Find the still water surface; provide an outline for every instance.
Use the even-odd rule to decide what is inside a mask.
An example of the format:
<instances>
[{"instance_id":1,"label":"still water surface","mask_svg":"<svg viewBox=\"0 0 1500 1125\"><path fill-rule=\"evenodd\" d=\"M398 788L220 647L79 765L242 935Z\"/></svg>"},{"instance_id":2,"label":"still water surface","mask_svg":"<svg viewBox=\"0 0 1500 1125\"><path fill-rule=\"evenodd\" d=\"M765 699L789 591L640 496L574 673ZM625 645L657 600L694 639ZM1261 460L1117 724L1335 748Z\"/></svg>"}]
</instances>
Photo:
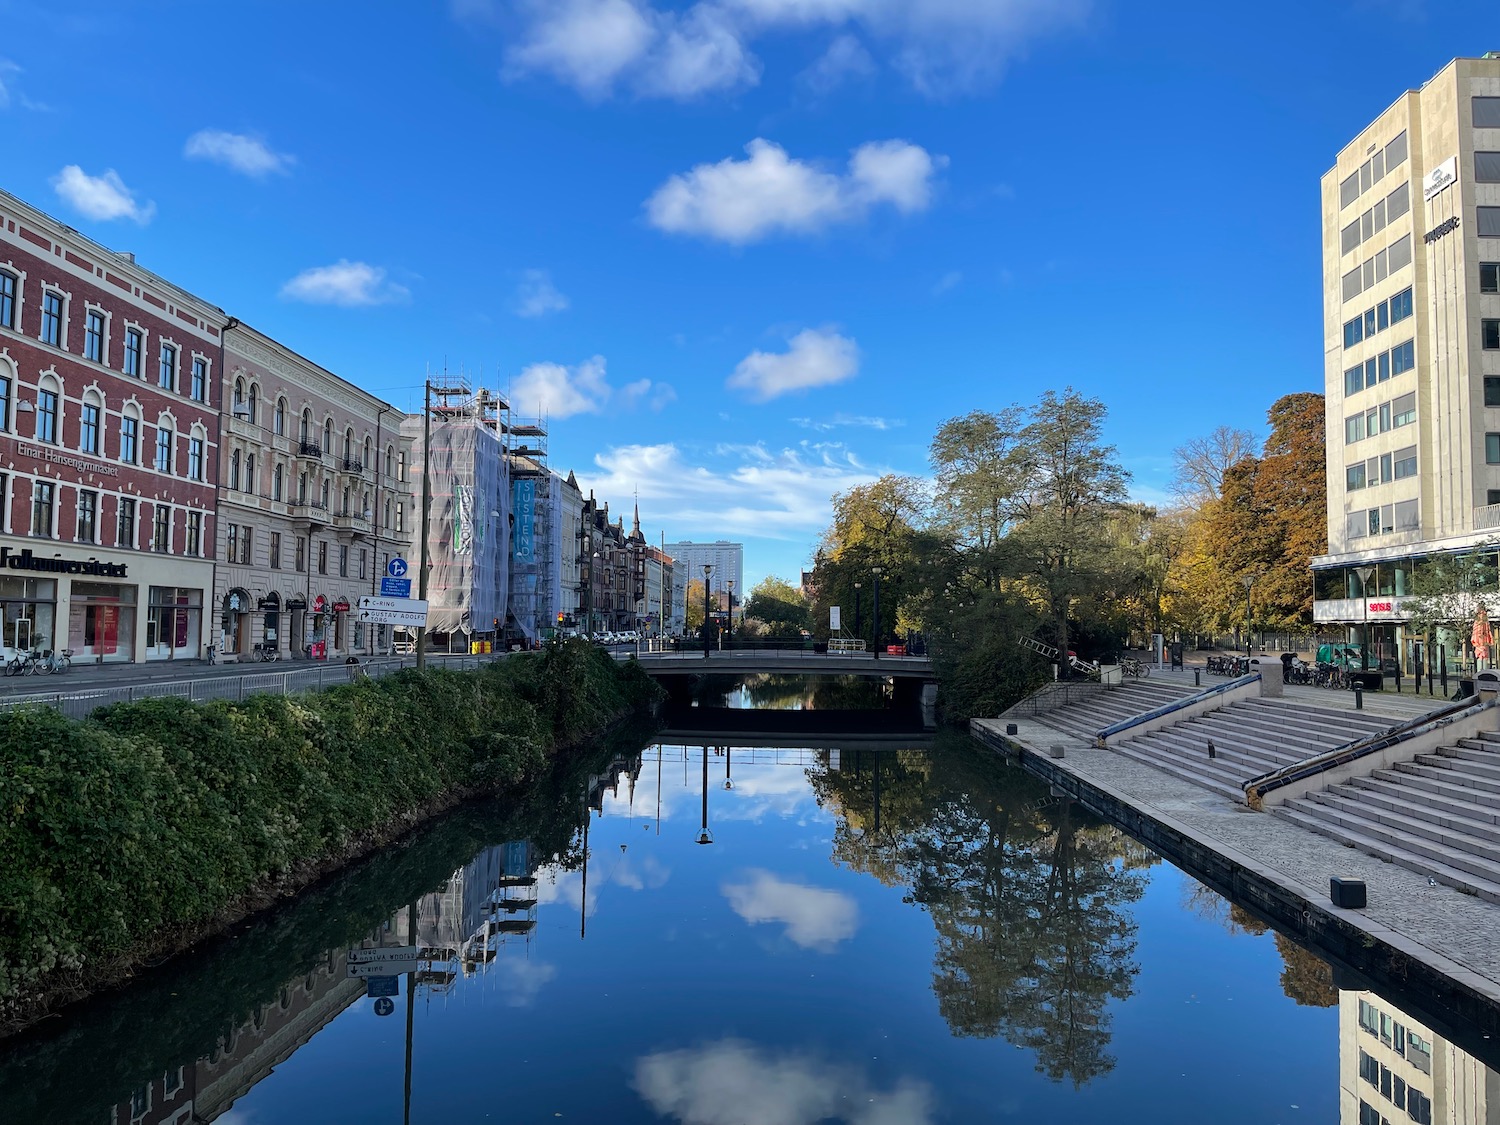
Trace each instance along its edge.
<instances>
[{"instance_id":1,"label":"still water surface","mask_svg":"<svg viewBox=\"0 0 1500 1125\"><path fill-rule=\"evenodd\" d=\"M928 748L874 751L651 745L582 764L520 807L468 809L215 947L172 963L125 994L68 1016L64 1032L16 1046L0 1062L0 1121L315 1123L447 1122L675 1122L684 1125L925 1125L940 1122L1423 1122L1458 1058L1481 1088L1496 1078L1377 996L1334 990L1328 967L1130 840L959 737ZM376 1001L348 973L349 950L413 944L452 951L393 981L394 1003ZM1453 1106L1439 1121L1485 1121L1485 1106Z\"/></svg>"}]
</instances>

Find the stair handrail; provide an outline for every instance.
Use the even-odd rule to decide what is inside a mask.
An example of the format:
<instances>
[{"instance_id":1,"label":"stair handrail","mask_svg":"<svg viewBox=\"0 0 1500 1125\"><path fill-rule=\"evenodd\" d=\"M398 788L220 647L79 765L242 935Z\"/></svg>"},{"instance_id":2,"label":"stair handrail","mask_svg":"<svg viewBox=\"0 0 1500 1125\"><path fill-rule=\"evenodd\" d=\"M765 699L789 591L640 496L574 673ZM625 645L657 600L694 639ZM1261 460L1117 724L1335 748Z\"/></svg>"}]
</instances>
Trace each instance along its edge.
<instances>
[{"instance_id":1,"label":"stair handrail","mask_svg":"<svg viewBox=\"0 0 1500 1125\"><path fill-rule=\"evenodd\" d=\"M1054 681L1041 687L1002 712L1000 718L1019 717L1041 714L1079 701L1084 698L1096 695L1102 690L1109 690L1112 685L1101 684L1099 680L1072 680L1068 681Z\"/></svg>"},{"instance_id":2,"label":"stair handrail","mask_svg":"<svg viewBox=\"0 0 1500 1125\"><path fill-rule=\"evenodd\" d=\"M1134 727L1208 700L1216 696L1261 680L1261 673L1253 672L1244 676L1217 684L1159 706L1150 711L1121 720L1099 730L1096 735L1098 747L1105 748L1108 738Z\"/></svg>"},{"instance_id":3,"label":"stair handrail","mask_svg":"<svg viewBox=\"0 0 1500 1125\"><path fill-rule=\"evenodd\" d=\"M1267 793L1367 756L1496 706L1496 700L1467 697L1371 734L1363 735L1299 762L1277 768L1247 780L1244 784L1247 804L1256 809L1260 808Z\"/></svg>"}]
</instances>

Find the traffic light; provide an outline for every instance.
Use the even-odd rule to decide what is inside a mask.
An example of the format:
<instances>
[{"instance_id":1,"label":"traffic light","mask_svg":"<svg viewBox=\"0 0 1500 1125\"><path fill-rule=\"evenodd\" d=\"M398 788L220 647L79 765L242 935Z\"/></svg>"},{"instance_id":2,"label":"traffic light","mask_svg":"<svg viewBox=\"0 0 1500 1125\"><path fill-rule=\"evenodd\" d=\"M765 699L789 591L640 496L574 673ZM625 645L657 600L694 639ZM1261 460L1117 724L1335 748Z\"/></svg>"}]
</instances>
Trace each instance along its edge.
<instances>
[{"instance_id":1,"label":"traffic light","mask_svg":"<svg viewBox=\"0 0 1500 1125\"><path fill-rule=\"evenodd\" d=\"M562 611L557 614L557 624L560 626L564 624L565 619L565 615Z\"/></svg>"}]
</instances>

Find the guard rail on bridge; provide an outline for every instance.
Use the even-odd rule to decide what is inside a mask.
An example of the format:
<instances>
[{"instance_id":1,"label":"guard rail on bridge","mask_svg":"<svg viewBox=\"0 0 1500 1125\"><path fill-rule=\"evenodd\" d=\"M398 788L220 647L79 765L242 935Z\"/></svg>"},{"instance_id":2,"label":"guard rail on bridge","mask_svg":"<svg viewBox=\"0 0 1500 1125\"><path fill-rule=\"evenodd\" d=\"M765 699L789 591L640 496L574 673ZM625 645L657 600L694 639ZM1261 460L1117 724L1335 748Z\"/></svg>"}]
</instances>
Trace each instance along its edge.
<instances>
[{"instance_id":1,"label":"guard rail on bridge","mask_svg":"<svg viewBox=\"0 0 1500 1125\"><path fill-rule=\"evenodd\" d=\"M651 675L749 674L844 675L930 679L934 676L930 659L925 656L900 656L867 652L835 652L821 653L803 649L713 649L706 658L702 651L636 652L632 650L616 651L616 659L638 659L643 668Z\"/></svg>"}]
</instances>

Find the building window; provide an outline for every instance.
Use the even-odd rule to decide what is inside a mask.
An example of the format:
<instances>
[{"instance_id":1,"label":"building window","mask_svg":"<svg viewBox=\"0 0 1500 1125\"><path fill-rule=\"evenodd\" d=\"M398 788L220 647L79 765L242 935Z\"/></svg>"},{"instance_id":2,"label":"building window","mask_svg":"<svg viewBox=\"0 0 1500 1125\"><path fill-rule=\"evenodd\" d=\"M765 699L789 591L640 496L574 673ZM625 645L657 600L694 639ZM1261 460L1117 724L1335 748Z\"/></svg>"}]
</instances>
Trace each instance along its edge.
<instances>
[{"instance_id":1,"label":"building window","mask_svg":"<svg viewBox=\"0 0 1500 1125\"><path fill-rule=\"evenodd\" d=\"M257 493L257 484L255 455L247 452L245 462L245 491L253 494Z\"/></svg>"},{"instance_id":2,"label":"building window","mask_svg":"<svg viewBox=\"0 0 1500 1125\"><path fill-rule=\"evenodd\" d=\"M388 498L385 504L383 526L385 530L389 531L392 526L392 501Z\"/></svg>"},{"instance_id":3,"label":"building window","mask_svg":"<svg viewBox=\"0 0 1500 1125\"><path fill-rule=\"evenodd\" d=\"M91 544L95 541L96 521L98 502L98 493L88 490L79 490L77 497L75 540Z\"/></svg>"},{"instance_id":4,"label":"building window","mask_svg":"<svg viewBox=\"0 0 1500 1125\"><path fill-rule=\"evenodd\" d=\"M123 373L132 377L141 377L142 371L143 335L138 329L130 328L126 330L123 369Z\"/></svg>"},{"instance_id":5,"label":"building window","mask_svg":"<svg viewBox=\"0 0 1500 1125\"><path fill-rule=\"evenodd\" d=\"M10 413L10 401L11 381L7 378L0 378L0 432L9 432L11 424Z\"/></svg>"},{"instance_id":6,"label":"building window","mask_svg":"<svg viewBox=\"0 0 1500 1125\"><path fill-rule=\"evenodd\" d=\"M15 318L17 281L15 276L7 272L0 271L0 327L15 330Z\"/></svg>"},{"instance_id":7,"label":"building window","mask_svg":"<svg viewBox=\"0 0 1500 1125\"><path fill-rule=\"evenodd\" d=\"M138 432L139 424L136 418L129 416L122 416L120 434L120 460L125 463L134 464L138 462Z\"/></svg>"},{"instance_id":8,"label":"building window","mask_svg":"<svg viewBox=\"0 0 1500 1125\"><path fill-rule=\"evenodd\" d=\"M241 477L240 471L241 461L241 454L239 450L233 450L231 456L229 488L232 490L239 490Z\"/></svg>"},{"instance_id":9,"label":"building window","mask_svg":"<svg viewBox=\"0 0 1500 1125\"><path fill-rule=\"evenodd\" d=\"M342 544L339 547L339 575L346 578L349 577L349 546Z\"/></svg>"},{"instance_id":10,"label":"building window","mask_svg":"<svg viewBox=\"0 0 1500 1125\"><path fill-rule=\"evenodd\" d=\"M277 532L269 532L269 565L271 569L281 569L281 534Z\"/></svg>"},{"instance_id":11,"label":"building window","mask_svg":"<svg viewBox=\"0 0 1500 1125\"><path fill-rule=\"evenodd\" d=\"M323 452L331 456L333 451L333 423L331 418L327 418L325 422L323 433Z\"/></svg>"},{"instance_id":12,"label":"building window","mask_svg":"<svg viewBox=\"0 0 1500 1125\"><path fill-rule=\"evenodd\" d=\"M311 442L311 413L310 409L304 409L301 415L299 433L299 441L303 443L307 443Z\"/></svg>"},{"instance_id":13,"label":"building window","mask_svg":"<svg viewBox=\"0 0 1500 1125\"><path fill-rule=\"evenodd\" d=\"M189 439L188 448L188 475L191 480L203 481L204 463L204 441L200 438L194 437Z\"/></svg>"},{"instance_id":14,"label":"building window","mask_svg":"<svg viewBox=\"0 0 1500 1125\"><path fill-rule=\"evenodd\" d=\"M177 351L173 345L162 343L160 347L159 360L159 386L164 389L175 390L176 382Z\"/></svg>"},{"instance_id":15,"label":"building window","mask_svg":"<svg viewBox=\"0 0 1500 1125\"><path fill-rule=\"evenodd\" d=\"M152 550L159 553L168 553L170 549L171 514L169 508L161 504L156 504L154 512Z\"/></svg>"},{"instance_id":16,"label":"building window","mask_svg":"<svg viewBox=\"0 0 1500 1125\"><path fill-rule=\"evenodd\" d=\"M284 472L282 464L278 463L273 467L273 481L272 498L276 501L282 501L284 497Z\"/></svg>"},{"instance_id":17,"label":"building window","mask_svg":"<svg viewBox=\"0 0 1500 1125\"><path fill-rule=\"evenodd\" d=\"M136 534L136 500L122 497L118 499L117 518L116 545L122 548L134 549L137 545Z\"/></svg>"},{"instance_id":18,"label":"building window","mask_svg":"<svg viewBox=\"0 0 1500 1125\"><path fill-rule=\"evenodd\" d=\"M286 411L286 400L279 396L276 401L273 416L273 431L278 436L285 436Z\"/></svg>"},{"instance_id":19,"label":"building window","mask_svg":"<svg viewBox=\"0 0 1500 1125\"><path fill-rule=\"evenodd\" d=\"M103 314L95 310L89 310L86 319L85 358L94 362L103 363L105 358L105 343L104 339L105 323Z\"/></svg>"},{"instance_id":20,"label":"building window","mask_svg":"<svg viewBox=\"0 0 1500 1125\"><path fill-rule=\"evenodd\" d=\"M1476 183L1500 183L1500 152L1475 151L1474 156L1475 171L1474 178Z\"/></svg>"},{"instance_id":21,"label":"building window","mask_svg":"<svg viewBox=\"0 0 1500 1125\"><path fill-rule=\"evenodd\" d=\"M1493 294L1500 293L1500 263L1481 263L1480 268L1480 293L1485 294Z\"/></svg>"},{"instance_id":22,"label":"building window","mask_svg":"<svg viewBox=\"0 0 1500 1125\"><path fill-rule=\"evenodd\" d=\"M358 577L364 580L367 576L367 549L361 548L359 554L359 570Z\"/></svg>"},{"instance_id":23,"label":"building window","mask_svg":"<svg viewBox=\"0 0 1500 1125\"><path fill-rule=\"evenodd\" d=\"M1481 324L1481 333L1482 347L1486 350L1495 350L1500 349L1500 319L1482 319Z\"/></svg>"},{"instance_id":24,"label":"building window","mask_svg":"<svg viewBox=\"0 0 1500 1125\"><path fill-rule=\"evenodd\" d=\"M1399 396L1392 402L1392 427L1396 428L1411 424L1415 421L1416 405L1416 397L1414 393Z\"/></svg>"},{"instance_id":25,"label":"building window","mask_svg":"<svg viewBox=\"0 0 1500 1125\"><path fill-rule=\"evenodd\" d=\"M1500 407L1500 376L1486 376L1483 381L1484 395L1484 406L1489 407Z\"/></svg>"},{"instance_id":26,"label":"building window","mask_svg":"<svg viewBox=\"0 0 1500 1125\"><path fill-rule=\"evenodd\" d=\"M321 499L321 505L324 510L328 509L330 504L331 484L327 478L322 482Z\"/></svg>"},{"instance_id":27,"label":"building window","mask_svg":"<svg viewBox=\"0 0 1500 1125\"><path fill-rule=\"evenodd\" d=\"M395 509L395 529L398 534L404 531L404 504L398 503Z\"/></svg>"},{"instance_id":28,"label":"building window","mask_svg":"<svg viewBox=\"0 0 1500 1125\"><path fill-rule=\"evenodd\" d=\"M41 537L52 537L54 494L54 486L51 482L35 481L33 485L33 493L31 527L31 535Z\"/></svg>"},{"instance_id":29,"label":"building window","mask_svg":"<svg viewBox=\"0 0 1500 1125\"><path fill-rule=\"evenodd\" d=\"M207 361L200 357L195 356L192 361L191 378L191 398L201 402L206 402L208 374Z\"/></svg>"},{"instance_id":30,"label":"building window","mask_svg":"<svg viewBox=\"0 0 1500 1125\"><path fill-rule=\"evenodd\" d=\"M1346 467L1346 491L1353 491L1366 488L1366 466L1364 460Z\"/></svg>"},{"instance_id":31,"label":"building window","mask_svg":"<svg viewBox=\"0 0 1500 1125\"><path fill-rule=\"evenodd\" d=\"M252 424L256 424L258 415L258 399L259 395L258 388L253 382L249 388L248 397L246 406L247 416L247 421Z\"/></svg>"},{"instance_id":32,"label":"building window","mask_svg":"<svg viewBox=\"0 0 1500 1125\"><path fill-rule=\"evenodd\" d=\"M173 432L169 429L159 425L157 430L156 443L155 466L157 471L166 473L172 471Z\"/></svg>"},{"instance_id":33,"label":"building window","mask_svg":"<svg viewBox=\"0 0 1500 1125\"><path fill-rule=\"evenodd\" d=\"M1392 375L1398 375L1415 368L1414 341L1408 341L1393 348L1390 353L1391 371Z\"/></svg>"},{"instance_id":34,"label":"building window","mask_svg":"<svg viewBox=\"0 0 1500 1125\"><path fill-rule=\"evenodd\" d=\"M318 542L318 573L326 575L328 572L328 560L327 541L323 540Z\"/></svg>"},{"instance_id":35,"label":"building window","mask_svg":"<svg viewBox=\"0 0 1500 1125\"><path fill-rule=\"evenodd\" d=\"M1482 206L1477 208L1477 232L1479 237L1500 237L1500 206Z\"/></svg>"},{"instance_id":36,"label":"building window","mask_svg":"<svg viewBox=\"0 0 1500 1125\"><path fill-rule=\"evenodd\" d=\"M306 539L303 537L297 537L295 541L294 562L296 571L301 572L306 568Z\"/></svg>"},{"instance_id":37,"label":"building window","mask_svg":"<svg viewBox=\"0 0 1500 1125\"><path fill-rule=\"evenodd\" d=\"M253 546L253 529L248 525L241 528L239 562L243 565L250 565L252 560Z\"/></svg>"},{"instance_id":38,"label":"building window","mask_svg":"<svg viewBox=\"0 0 1500 1125\"><path fill-rule=\"evenodd\" d=\"M1364 388L1364 378L1363 365L1361 364L1346 370L1344 374L1345 382L1344 390L1346 397L1356 394Z\"/></svg>"},{"instance_id":39,"label":"building window","mask_svg":"<svg viewBox=\"0 0 1500 1125\"><path fill-rule=\"evenodd\" d=\"M239 545L239 525L229 522L226 526L226 561L232 563L237 560Z\"/></svg>"},{"instance_id":40,"label":"building window","mask_svg":"<svg viewBox=\"0 0 1500 1125\"><path fill-rule=\"evenodd\" d=\"M190 556L200 556L201 550L202 512L193 511L187 514L186 535L186 554Z\"/></svg>"},{"instance_id":41,"label":"building window","mask_svg":"<svg viewBox=\"0 0 1500 1125\"><path fill-rule=\"evenodd\" d=\"M1363 439L1365 435L1365 415L1361 413L1347 418L1345 422L1346 430L1346 444L1351 444Z\"/></svg>"},{"instance_id":42,"label":"building window","mask_svg":"<svg viewBox=\"0 0 1500 1125\"><path fill-rule=\"evenodd\" d=\"M62 295L53 292L45 292L43 299L43 308L41 338L42 342L61 348L64 308Z\"/></svg>"},{"instance_id":43,"label":"building window","mask_svg":"<svg viewBox=\"0 0 1500 1125\"><path fill-rule=\"evenodd\" d=\"M38 442L57 443L59 429L58 422L58 393L48 390L39 390L37 398L37 412L35 437Z\"/></svg>"},{"instance_id":44,"label":"building window","mask_svg":"<svg viewBox=\"0 0 1500 1125\"><path fill-rule=\"evenodd\" d=\"M407 455L404 451L398 454L398 470L397 479L404 484L407 480Z\"/></svg>"},{"instance_id":45,"label":"building window","mask_svg":"<svg viewBox=\"0 0 1500 1125\"><path fill-rule=\"evenodd\" d=\"M1500 464L1500 433L1491 432L1485 434L1486 464Z\"/></svg>"},{"instance_id":46,"label":"building window","mask_svg":"<svg viewBox=\"0 0 1500 1125\"><path fill-rule=\"evenodd\" d=\"M81 408L80 451L95 454L99 453L100 407L91 403L84 403Z\"/></svg>"}]
</instances>

